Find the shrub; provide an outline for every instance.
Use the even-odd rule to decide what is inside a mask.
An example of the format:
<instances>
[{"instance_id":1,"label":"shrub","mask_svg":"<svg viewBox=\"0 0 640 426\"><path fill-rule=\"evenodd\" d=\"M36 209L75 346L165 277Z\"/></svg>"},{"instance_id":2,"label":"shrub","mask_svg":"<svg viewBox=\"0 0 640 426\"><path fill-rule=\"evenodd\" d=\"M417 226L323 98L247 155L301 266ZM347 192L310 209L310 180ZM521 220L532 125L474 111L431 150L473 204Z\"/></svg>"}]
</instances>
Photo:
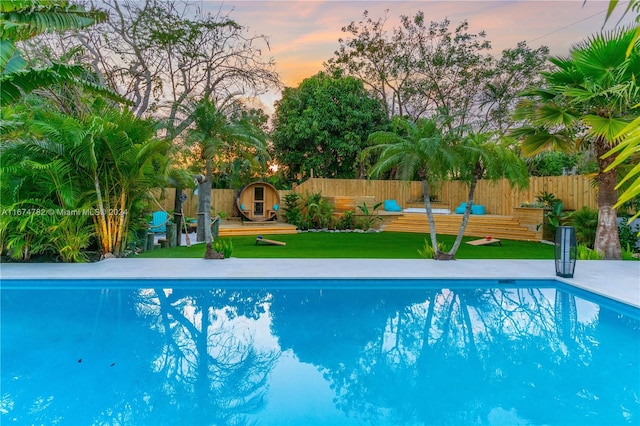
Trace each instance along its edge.
<instances>
[{"instance_id":1,"label":"shrub","mask_svg":"<svg viewBox=\"0 0 640 426\"><path fill-rule=\"evenodd\" d=\"M568 224L576 228L576 239L579 244L584 244L588 247L593 248L595 241L598 222L598 212L596 209L592 209L588 207L582 207L581 209L573 212L568 215Z\"/></svg>"},{"instance_id":2,"label":"shrub","mask_svg":"<svg viewBox=\"0 0 640 426\"><path fill-rule=\"evenodd\" d=\"M299 228L302 222L302 214L300 206L301 198L299 194L294 192L291 192L284 196L284 217L287 222Z\"/></svg>"},{"instance_id":3,"label":"shrub","mask_svg":"<svg viewBox=\"0 0 640 426\"><path fill-rule=\"evenodd\" d=\"M578 244L577 249L577 260L599 260L603 259L603 255L597 251L589 248L584 244Z\"/></svg>"},{"instance_id":4,"label":"shrub","mask_svg":"<svg viewBox=\"0 0 640 426\"><path fill-rule=\"evenodd\" d=\"M423 247L417 250L422 257L426 259L434 259L435 251L432 246L429 240L425 238ZM445 245L445 244L441 242L437 242L438 250L441 252L446 252L449 250Z\"/></svg>"},{"instance_id":5,"label":"shrub","mask_svg":"<svg viewBox=\"0 0 640 426\"><path fill-rule=\"evenodd\" d=\"M622 249L627 248L632 252L637 251L638 235L637 231L634 231L626 219L625 219L618 224L619 238Z\"/></svg>"},{"instance_id":6,"label":"shrub","mask_svg":"<svg viewBox=\"0 0 640 426\"><path fill-rule=\"evenodd\" d=\"M349 229L354 229L355 227L355 214L352 210L348 210L343 213L343 215L339 218L338 222L337 227L344 230Z\"/></svg>"},{"instance_id":7,"label":"shrub","mask_svg":"<svg viewBox=\"0 0 640 426\"><path fill-rule=\"evenodd\" d=\"M233 242L229 239L221 239L219 238L214 241L214 249L215 251L224 255L224 258L230 258L233 252Z\"/></svg>"}]
</instances>

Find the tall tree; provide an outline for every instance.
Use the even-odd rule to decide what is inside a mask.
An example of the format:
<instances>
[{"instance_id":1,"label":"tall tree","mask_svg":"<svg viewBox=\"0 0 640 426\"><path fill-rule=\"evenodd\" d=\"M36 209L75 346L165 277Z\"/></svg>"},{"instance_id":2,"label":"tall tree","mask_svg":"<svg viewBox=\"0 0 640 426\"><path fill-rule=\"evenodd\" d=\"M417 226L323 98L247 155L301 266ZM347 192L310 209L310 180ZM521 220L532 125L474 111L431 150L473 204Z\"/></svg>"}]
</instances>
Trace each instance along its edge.
<instances>
[{"instance_id":1,"label":"tall tree","mask_svg":"<svg viewBox=\"0 0 640 426\"><path fill-rule=\"evenodd\" d=\"M204 230L204 238L206 247L205 259L213 259L218 256L213 249L213 239L211 231L210 211L211 207L211 183L213 179L214 161L231 148L237 153L245 153L248 157L261 158L266 150L266 138L261 129L255 126L250 118L239 111L239 105L231 98L218 102L213 99L206 97L198 102L192 114L195 125L188 135L189 142L198 145L202 158L205 162L205 174L198 179L199 202L198 207L198 229Z\"/></svg>"},{"instance_id":2,"label":"tall tree","mask_svg":"<svg viewBox=\"0 0 640 426\"><path fill-rule=\"evenodd\" d=\"M360 151L368 145L367 138L370 133L382 129L387 120L382 104L367 93L361 81L351 77L343 77L339 71L331 75L321 72L314 76L306 79L296 88L285 88L281 101L277 101L273 125L274 129L272 135L274 156L280 161L288 179L306 178L312 175L318 177L351 178L358 176L357 157Z\"/></svg>"},{"instance_id":3,"label":"tall tree","mask_svg":"<svg viewBox=\"0 0 640 426\"><path fill-rule=\"evenodd\" d=\"M376 144L363 151L364 156L371 150L379 154L377 161L370 170L370 176L377 176L392 168L397 168L400 179L411 180L417 178L422 181L424 200L429 223L431 242L436 260L448 260L453 259L461 243L471 210L477 182L481 179L491 179L508 178L512 184L523 187L528 184L528 175L526 166L510 147L501 145L495 141L490 133L469 134L465 137L460 137L452 132L443 132L439 123L434 120L420 119L416 122L403 118L395 118L393 131L372 133L370 140ZM467 205L456 240L449 252L442 252L438 246L436 226L430 201L431 188L434 183L449 179L454 176L468 183L469 187Z\"/></svg>"},{"instance_id":4,"label":"tall tree","mask_svg":"<svg viewBox=\"0 0 640 426\"><path fill-rule=\"evenodd\" d=\"M264 55L269 48L268 37L261 35L249 36L247 29L222 10L212 13L202 10L204 3L160 0L106 0L99 3L109 14L110 20L88 33L78 34L78 40L56 40L65 52L77 45L83 47L78 52L83 55L103 81L134 103L133 110L137 116L153 116L164 121L169 137L175 137L189 127L193 120L189 113L189 106L194 100L209 96L223 98L231 95L252 97L280 84L273 59Z\"/></svg>"},{"instance_id":5,"label":"tall tree","mask_svg":"<svg viewBox=\"0 0 640 426\"><path fill-rule=\"evenodd\" d=\"M524 120L525 124L511 133L522 140L522 150L525 155L533 155L544 150L576 150L593 149L597 155L598 169L597 175L599 220L594 248L604 254L605 259L621 259L621 250L618 233L616 207L618 199L616 188L618 180L616 167L612 167L613 157L605 156L619 141L618 135L637 114L632 107L640 102L640 89L637 84L640 68L639 44L633 27L596 34L572 48L569 57L551 58L555 70L544 74L546 84L542 87L526 92L516 112L516 118Z\"/></svg>"},{"instance_id":6,"label":"tall tree","mask_svg":"<svg viewBox=\"0 0 640 426\"><path fill-rule=\"evenodd\" d=\"M385 28L387 16L373 20L365 10L362 21L352 23L342 29L349 37L339 39L340 47L326 64L327 69L341 69L347 75L352 75L361 79L367 88L383 101L389 116L408 116L414 119L439 115L449 115L451 128L466 125L477 131L504 129L509 125L505 111L512 110L516 94L534 83L548 53L546 46L531 50L523 41L514 48L505 50L499 58L489 55L490 45L484 32L470 33L468 21L464 21L452 28L450 20L439 22L426 22L424 13L420 11L413 16L401 16L399 25L389 30Z\"/></svg>"}]
</instances>

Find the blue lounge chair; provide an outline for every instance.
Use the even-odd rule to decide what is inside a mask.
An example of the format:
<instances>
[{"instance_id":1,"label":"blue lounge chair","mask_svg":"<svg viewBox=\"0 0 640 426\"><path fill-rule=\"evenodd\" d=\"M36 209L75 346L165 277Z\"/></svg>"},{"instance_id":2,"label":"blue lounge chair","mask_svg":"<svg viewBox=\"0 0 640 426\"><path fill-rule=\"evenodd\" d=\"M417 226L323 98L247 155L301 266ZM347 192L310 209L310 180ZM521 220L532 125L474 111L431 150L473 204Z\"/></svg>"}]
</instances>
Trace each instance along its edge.
<instances>
[{"instance_id":1,"label":"blue lounge chair","mask_svg":"<svg viewBox=\"0 0 640 426\"><path fill-rule=\"evenodd\" d=\"M157 211L152 214L152 220L149 224L149 232L154 233L166 233L166 224L168 221L168 213L163 211Z\"/></svg>"}]
</instances>

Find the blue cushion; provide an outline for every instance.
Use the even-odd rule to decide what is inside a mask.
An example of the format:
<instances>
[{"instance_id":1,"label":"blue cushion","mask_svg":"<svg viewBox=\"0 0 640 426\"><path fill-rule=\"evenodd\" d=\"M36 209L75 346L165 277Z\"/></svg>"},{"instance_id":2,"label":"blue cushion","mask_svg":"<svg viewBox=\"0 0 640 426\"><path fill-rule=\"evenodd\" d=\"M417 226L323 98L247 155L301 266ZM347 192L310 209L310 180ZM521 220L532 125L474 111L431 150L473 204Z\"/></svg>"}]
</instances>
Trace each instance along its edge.
<instances>
[{"instance_id":1,"label":"blue cushion","mask_svg":"<svg viewBox=\"0 0 640 426\"><path fill-rule=\"evenodd\" d=\"M273 206L273 210L276 211L278 211L279 207L279 206L278 204L274 204Z\"/></svg>"},{"instance_id":2,"label":"blue cushion","mask_svg":"<svg viewBox=\"0 0 640 426\"><path fill-rule=\"evenodd\" d=\"M464 211L465 213L467 203L466 202L462 202L459 207L456 207L455 209L455 213L458 214L464 214Z\"/></svg>"},{"instance_id":3,"label":"blue cushion","mask_svg":"<svg viewBox=\"0 0 640 426\"><path fill-rule=\"evenodd\" d=\"M244 211L245 210L245 206L244 204L240 204L240 210Z\"/></svg>"},{"instance_id":4,"label":"blue cushion","mask_svg":"<svg viewBox=\"0 0 640 426\"><path fill-rule=\"evenodd\" d=\"M402 207L397 204L396 200L385 200L384 203L384 210L387 211L394 212L398 212L402 211Z\"/></svg>"},{"instance_id":5,"label":"blue cushion","mask_svg":"<svg viewBox=\"0 0 640 426\"><path fill-rule=\"evenodd\" d=\"M477 215L484 215L485 213L485 206L481 205L477 205L473 204L471 208L471 213Z\"/></svg>"}]
</instances>

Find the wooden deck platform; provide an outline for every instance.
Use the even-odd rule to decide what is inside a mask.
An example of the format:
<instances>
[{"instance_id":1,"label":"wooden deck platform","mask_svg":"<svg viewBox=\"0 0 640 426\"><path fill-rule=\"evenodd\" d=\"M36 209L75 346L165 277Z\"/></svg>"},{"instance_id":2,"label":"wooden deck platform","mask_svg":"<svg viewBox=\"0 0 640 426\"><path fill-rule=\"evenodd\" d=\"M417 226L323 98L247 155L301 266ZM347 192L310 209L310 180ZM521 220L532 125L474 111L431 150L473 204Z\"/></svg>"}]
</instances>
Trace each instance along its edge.
<instances>
[{"instance_id":1,"label":"wooden deck platform","mask_svg":"<svg viewBox=\"0 0 640 426\"><path fill-rule=\"evenodd\" d=\"M523 225L515 218L511 216L487 215L470 215L464 236L484 238L489 235L497 239L531 241L540 241L539 234ZM233 220L223 220L219 228L219 237L226 237L246 235L250 236L288 234L298 233L296 227L287 223L277 221L269 222L244 222ZM382 214L378 213L384 218L384 232L398 232L429 233L429 227L426 213L392 213ZM438 234L457 235L462 219L462 215L452 214L434 214Z\"/></svg>"},{"instance_id":2,"label":"wooden deck platform","mask_svg":"<svg viewBox=\"0 0 640 426\"><path fill-rule=\"evenodd\" d=\"M470 215L464 235L466 236L481 237L491 236L498 239L503 239L527 241L541 241L537 233L520 224L518 220L511 216L487 215ZM405 213L385 226L383 231L424 233L429 233L429 228L428 219L426 213ZM436 214L434 217L436 229L439 234L452 235L457 235L461 224L463 215L453 214Z\"/></svg>"},{"instance_id":3,"label":"wooden deck platform","mask_svg":"<svg viewBox=\"0 0 640 426\"><path fill-rule=\"evenodd\" d=\"M223 220L220 225L219 230L219 237L241 236L255 236L264 234L268 235L285 234L293 234L297 233L297 228L293 225L286 223L276 221L266 222L243 222L239 220Z\"/></svg>"}]
</instances>

